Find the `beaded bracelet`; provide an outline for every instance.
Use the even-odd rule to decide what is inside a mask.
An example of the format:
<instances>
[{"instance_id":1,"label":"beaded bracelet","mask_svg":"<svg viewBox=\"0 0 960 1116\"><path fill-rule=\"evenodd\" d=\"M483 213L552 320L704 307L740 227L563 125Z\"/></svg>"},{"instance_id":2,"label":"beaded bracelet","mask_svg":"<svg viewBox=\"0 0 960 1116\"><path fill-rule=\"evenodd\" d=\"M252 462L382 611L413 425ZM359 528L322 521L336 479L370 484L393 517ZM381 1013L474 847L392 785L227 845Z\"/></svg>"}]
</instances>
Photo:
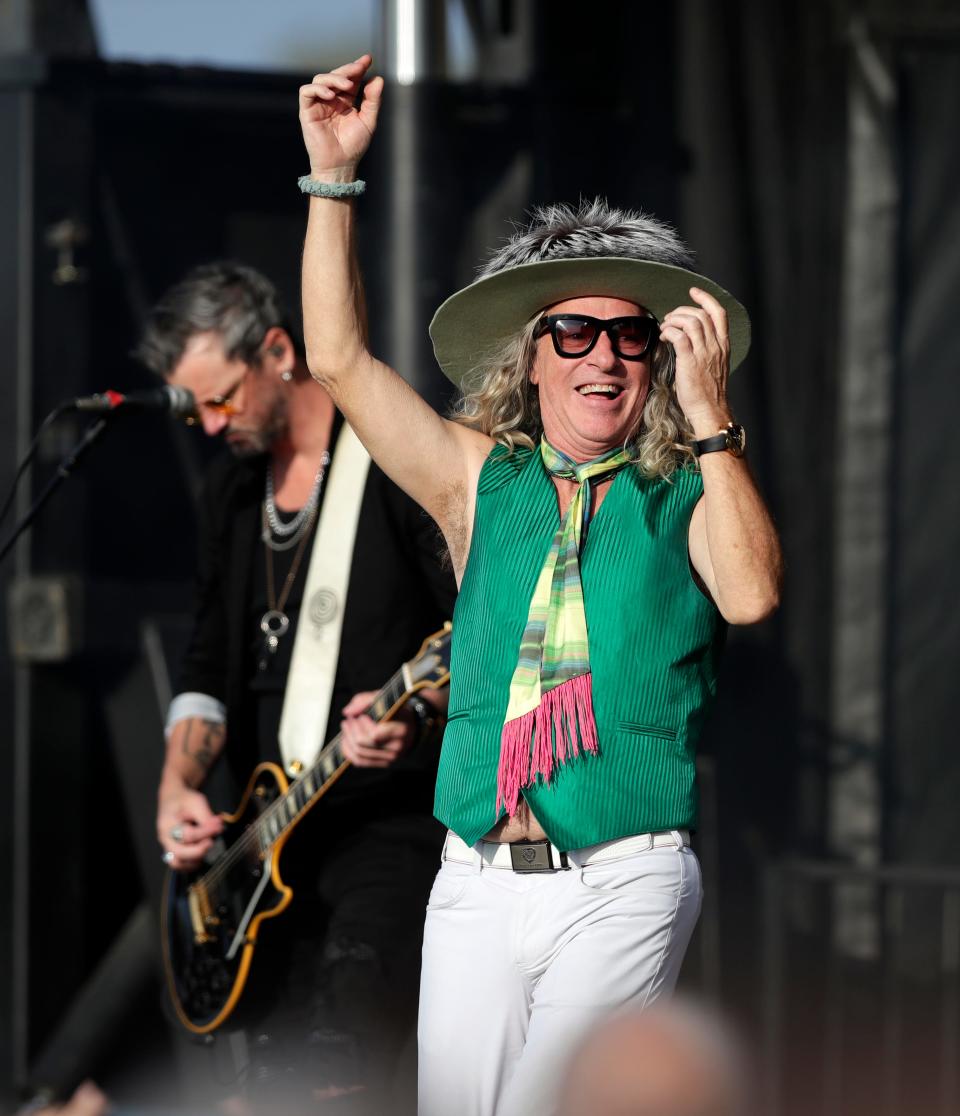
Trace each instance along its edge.
<instances>
[{"instance_id":1,"label":"beaded bracelet","mask_svg":"<svg viewBox=\"0 0 960 1116\"><path fill-rule=\"evenodd\" d=\"M349 182L324 182L316 180L305 174L298 179L298 186L303 193L313 196L332 198L339 198L356 197L364 192L366 184L362 179Z\"/></svg>"}]
</instances>

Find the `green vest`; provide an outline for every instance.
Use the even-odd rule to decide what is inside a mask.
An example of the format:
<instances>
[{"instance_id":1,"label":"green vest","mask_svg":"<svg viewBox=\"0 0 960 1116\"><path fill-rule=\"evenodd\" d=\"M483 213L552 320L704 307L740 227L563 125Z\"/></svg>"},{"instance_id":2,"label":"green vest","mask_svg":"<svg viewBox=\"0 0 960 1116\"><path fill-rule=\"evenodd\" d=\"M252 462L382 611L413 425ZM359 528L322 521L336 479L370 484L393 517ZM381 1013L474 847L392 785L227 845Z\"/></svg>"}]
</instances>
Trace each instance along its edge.
<instances>
[{"instance_id":1,"label":"green vest","mask_svg":"<svg viewBox=\"0 0 960 1116\"><path fill-rule=\"evenodd\" d=\"M717 665L725 628L717 610L696 585L689 565L687 535L692 510L703 490L699 472L678 469L669 481L644 479L634 466L621 469L589 525L580 560L588 630L594 707L600 747L599 755L582 754L557 768L549 785L540 782L523 790L524 796L555 846L572 849L636 833L696 825L695 746L715 691ZM493 448L480 474L470 552L454 615L449 718L441 753L435 803L436 816L471 846L494 825L500 739L512 676L535 582L559 522L556 490L536 451Z\"/></svg>"}]
</instances>

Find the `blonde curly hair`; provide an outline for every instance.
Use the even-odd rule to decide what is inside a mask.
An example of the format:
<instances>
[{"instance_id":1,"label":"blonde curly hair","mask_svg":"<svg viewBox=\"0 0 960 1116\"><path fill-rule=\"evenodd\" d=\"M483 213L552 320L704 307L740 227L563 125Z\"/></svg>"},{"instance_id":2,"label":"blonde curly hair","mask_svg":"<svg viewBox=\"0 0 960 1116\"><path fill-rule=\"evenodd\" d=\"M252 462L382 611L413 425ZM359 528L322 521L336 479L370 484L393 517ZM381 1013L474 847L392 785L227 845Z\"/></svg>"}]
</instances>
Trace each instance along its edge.
<instances>
[{"instance_id":1,"label":"blonde curly hair","mask_svg":"<svg viewBox=\"0 0 960 1116\"><path fill-rule=\"evenodd\" d=\"M520 265L550 260L595 257L621 257L647 260L689 268L694 256L671 226L643 212L615 209L599 198L577 206L553 205L532 209L528 225L519 227L479 270L480 279ZM459 423L481 431L512 450L518 446L535 447L542 433L538 390L529 380L536 354L535 330L539 313L516 334L481 358L461 383L461 394L450 416ZM659 342L650 359L650 386L640 419L625 443L633 452L635 464L644 476L668 478L676 469L697 461L687 443L693 434L679 406L674 389L675 365L672 346Z\"/></svg>"}]
</instances>

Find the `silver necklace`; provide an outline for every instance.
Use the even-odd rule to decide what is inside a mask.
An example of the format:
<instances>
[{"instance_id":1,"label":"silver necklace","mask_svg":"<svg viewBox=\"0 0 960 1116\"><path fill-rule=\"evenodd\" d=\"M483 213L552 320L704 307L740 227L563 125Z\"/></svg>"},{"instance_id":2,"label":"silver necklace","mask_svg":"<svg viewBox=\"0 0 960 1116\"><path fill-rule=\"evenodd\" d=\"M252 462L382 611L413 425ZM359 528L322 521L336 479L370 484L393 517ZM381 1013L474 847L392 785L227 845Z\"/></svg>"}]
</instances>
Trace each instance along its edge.
<instances>
[{"instance_id":1,"label":"silver necklace","mask_svg":"<svg viewBox=\"0 0 960 1116\"><path fill-rule=\"evenodd\" d=\"M264 636L263 651L258 662L258 670L265 670L269 664L269 657L277 652L281 638L289 631L290 619L284 610L293 584L296 578L305 550L307 540L305 532L301 537L289 571L278 596L275 588L273 558L273 548L265 547L267 600L268 608L261 618L260 628ZM314 518L312 515L307 522L307 531L313 526ZM264 511L264 531L266 531L266 515Z\"/></svg>"},{"instance_id":2,"label":"silver necklace","mask_svg":"<svg viewBox=\"0 0 960 1116\"><path fill-rule=\"evenodd\" d=\"M288 550L296 546L308 531L312 523L312 517L318 505L326 470L330 461L330 454L325 450L321 457L320 463L312 489L305 503L296 515L287 523L281 520L276 506L272 462L267 465L264 506L264 523L261 537L266 546L277 552Z\"/></svg>"}]
</instances>

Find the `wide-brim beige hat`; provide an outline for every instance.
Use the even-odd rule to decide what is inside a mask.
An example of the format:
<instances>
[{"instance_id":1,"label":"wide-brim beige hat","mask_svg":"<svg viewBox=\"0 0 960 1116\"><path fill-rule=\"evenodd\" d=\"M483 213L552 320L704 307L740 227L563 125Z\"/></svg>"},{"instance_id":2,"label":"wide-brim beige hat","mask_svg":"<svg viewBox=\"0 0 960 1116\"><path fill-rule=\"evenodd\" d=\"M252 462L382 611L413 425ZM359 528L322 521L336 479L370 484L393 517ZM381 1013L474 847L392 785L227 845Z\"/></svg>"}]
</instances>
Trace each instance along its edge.
<instances>
[{"instance_id":1,"label":"wide-brim beige hat","mask_svg":"<svg viewBox=\"0 0 960 1116\"><path fill-rule=\"evenodd\" d=\"M445 374L458 385L471 369L522 329L536 315L555 304L571 298L594 296L615 297L640 304L662 321L666 314L680 305L694 305L689 292L694 285L713 295L727 313L731 369L740 364L749 352L751 333L749 316L741 303L715 282L683 267L627 257L593 257L549 260L516 265L479 279L448 298L436 311L429 329L437 361Z\"/></svg>"}]
</instances>

